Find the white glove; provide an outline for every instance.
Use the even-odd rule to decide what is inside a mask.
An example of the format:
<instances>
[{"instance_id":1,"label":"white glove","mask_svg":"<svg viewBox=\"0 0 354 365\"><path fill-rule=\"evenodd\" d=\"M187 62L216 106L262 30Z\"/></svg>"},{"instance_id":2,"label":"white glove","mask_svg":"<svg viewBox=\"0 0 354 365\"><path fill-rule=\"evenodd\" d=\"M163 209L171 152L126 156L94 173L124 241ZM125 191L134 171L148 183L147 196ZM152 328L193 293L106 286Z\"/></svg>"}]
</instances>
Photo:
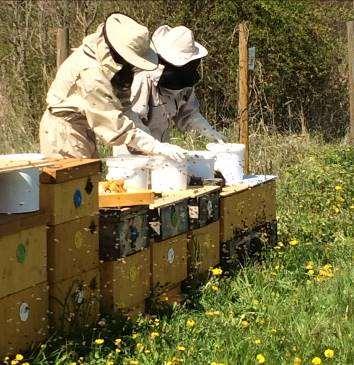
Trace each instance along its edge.
<instances>
[{"instance_id":1,"label":"white glove","mask_svg":"<svg viewBox=\"0 0 354 365\"><path fill-rule=\"evenodd\" d=\"M166 156L178 162L182 162L185 158L186 150L176 145L174 145L167 143L163 143L159 142L157 143L156 143L152 151L153 154Z\"/></svg>"}]
</instances>

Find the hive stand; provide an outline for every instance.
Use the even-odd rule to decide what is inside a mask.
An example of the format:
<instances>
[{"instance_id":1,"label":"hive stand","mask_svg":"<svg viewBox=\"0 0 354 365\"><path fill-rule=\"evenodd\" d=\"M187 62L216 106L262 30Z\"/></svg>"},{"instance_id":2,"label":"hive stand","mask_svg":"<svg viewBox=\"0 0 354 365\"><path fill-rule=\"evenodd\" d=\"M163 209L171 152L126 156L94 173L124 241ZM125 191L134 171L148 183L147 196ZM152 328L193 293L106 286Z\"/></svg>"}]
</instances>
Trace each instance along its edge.
<instances>
[{"instance_id":1,"label":"hive stand","mask_svg":"<svg viewBox=\"0 0 354 365\"><path fill-rule=\"evenodd\" d=\"M243 264L245 259L256 254L266 245L272 245L276 240L276 181L274 176L255 176L245 180L245 183L233 186L224 187L220 195L221 199L220 207L221 211L220 233L221 249L220 253L222 266L227 270L232 270Z\"/></svg>"},{"instance_id":2,"label":"hive stand","mask_svg":"<svg viewBox=\"0 0 354 365\"><path fill-rule=\"evenodd\" d=\"M48 299L47 266L47 244L46 229L47 215L42 212L19 214L0 214L0 321L0 357L25 351L33 344L44 341L48 332Z\"/></svg>"},{"instance_id":3,"label":"hive stand","mask_svg":"<svg viewBox=\"0 0 354 365\"><path fill-rule=\"evenodd\" d=\"M41 185L40 190L41 206L49 215L49 227L47 231L48 241L48 274L50 289L50 299L49 303L51 315L50 317L52 328L69 331L95 322L99 314L99 281L98 230L98 184L101 165L100 160L80 159L62 159L49 166L44 167L40 176Z\"/></svg>"}]
</instances>

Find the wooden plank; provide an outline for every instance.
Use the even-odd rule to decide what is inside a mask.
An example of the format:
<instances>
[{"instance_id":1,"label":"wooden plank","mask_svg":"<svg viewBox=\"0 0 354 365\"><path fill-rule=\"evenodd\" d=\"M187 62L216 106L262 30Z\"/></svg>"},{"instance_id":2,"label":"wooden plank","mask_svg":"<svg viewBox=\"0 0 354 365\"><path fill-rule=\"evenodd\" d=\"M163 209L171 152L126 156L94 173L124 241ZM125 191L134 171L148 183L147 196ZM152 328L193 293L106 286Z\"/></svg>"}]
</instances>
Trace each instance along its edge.
<instances>
[{"instance_id":1,"label":"wooden plank","mask_svg":"<svg viewBox=\"0 0 354 365\"><path fill-rule=\"evenodd\" d=\"M354 21L349 21L351 22L347 22L347 26L348 48L348 57L349 79L349 89L350 111L350 120L349 129L348 142L353 145L354 141Z\"/></svg>"},{"instance_id":2,"label":"wooden plank","mask_svg":"<svg viewBox=\"0 0 354 365\"><path fill-rule=\"evenodd\" d=\"M4 359L5 356L12 355L19 353L24 353L29 350L32 344L37 344L45 341L48 333L48 284L45 282L6 297L0 300L0 358Z\"/></svg>"},{"instance_id":3,"label":"wooden plank","mask_svg":"<svg viewBox=\"0 0 354 365\"><path fill-rule=\"evenodd\" d=\"M249 140L248 121L249 117L248 104L249 91L248 78L248 40L249 32L246 22L239 24L239 94L238 111L238 115L240 130L240 143L245 144L244 166L244 170L245 174L249 174Z\"/></svg>"},{"instance_id":4,"label":"wooden plank","mask_svg":"<svg viewBox=\"0 0 354 365\"><path fill-rule=\"evenodd\" d=\"M46 225L31 228L6 236L0 237L0 298L4 297L40 283L47 280L47 254Z\"/></svg>"},{"instance_id":5,"label":"wooden plank","mask_svg":"<svg viewBox=\"0 0 354 365\"><path fill-rule=\"evenodd\" d=\"M60 66L65 60L69 55L69 29L66 27L62 28L58 28L57 31L56 43L57 51L57 55L56 60L57 68L58 70Z\"/></svg>"},{"instance_id":6,"label":"wooden plank","mask_svg":"<svg viewBox=\"0 0 354 365\"><path fill-rule=\"evenodd\" d=\"M37 226L46 224L48 220L48 214L42 210L37 212L24 213L14 214L0 214L0 237L3 236L13 234L17 232Z\"/></svg>"},{"instance_id":7,"label":"wooden plank","mask_svg":"<svg viewBox=\"0 0 354 365\"><path fill-rule=\"evenodd\" d=\"M50 288L50 296L49 300L50 314L50 322L51 326L58 330L67 331L71 331L86 327L95 323L99 316L100 286L100 274L98 268L69 279L55 283Z\"/></svg>"},{"instance_id":8,"label":"wooden plank","mask_svg":"<svg viewBox=\"0 0 354 365\"><path fill-rule=\"evenodd\" d=\"M41 209L48 213L49 217L49 224L54 225L59 224L76 219L98 213L98 185L99 175L91 175L93 176L79 178L74 180L70 180L59 184L41 184L40 193L40 201Z\"/></svg>"},{"instance_id":9,"label":"wooden plank","mask_svg":"<svg viewBox=\"0 0 354 365\"><path fill-rule=\"evenodd\" d=\"M226 241L234 238L236 232L251 229L261 224L272 221L276 219L276 184L275 179L267 182L233 194L221 198L220 214L221 216L221 228L220 233L221 241Z\"/></svg>"},{"instance_id":10,"label":"wooden plank","mask_svg":"<svg viewBox=\"0 0 354 365\"><path fill-rule=\"evenodd\" d=\"M97 175L101 170L101 161L97 159L84 159L66 158L68 159L63 159L43 168L40 178L42 184L56 184L93 175Z\"/></svg>"},{"instance_id":11,"label":"wooden plank","mask_svg":"<svg viewBox=\"0 0 354 365\"><path fill-rule=\"evenodd\" d=\"M182 234L182 235L156 243L152 243L151 248L151 256L152 258L151 263L152 279L151 283L153 292L157 292L167 290L167 288L173 287L187 278L187 234Z\"/></svg>"},{"instance_id":12,"label":"wooden plank","mask_svg":"<svg viewBox=\"0 0 354 365\"><path fill-rule=\"evenodd\" d=\"M133 308L143 302L150 294L150 247L118 261L106 262L101 264L101 282L102 304L104 311L111 314L119 310Z\"/></svg>"},{"instance_id":13,"label":"wooden plank","mask_svg":"<svg viewBox=\"0 0 354 365\"><path fill-rule=\"evenodd\" d=\"M81 218L50 227L48 229L48 279L50 284L67 279L98 267L99 265L99 253L98 224L98 214Z\"/></svg>"},{"instance_id":14,"label":"wooden plank","mask_svg":"<svg viewBox=\"0 0 354 365\"><path fill-rule=\"evenodd\" d=\"M188 274L192 276L200 274L204 274L208 273L209 269L219 264L220 260L220 247L219 243L220 237L220 223L218 221L193 231L189 234L188 247Z\"/></svg>"},{"instance_id":15,"label":"wooden plank","mask_svg":"<svg viewBox=\"0 0 354 365\"><path fill-rule=\"evenodd\" d=\"M99 208L112 207L126 207L133 206L148 205L154 203L154 193L151 191L144 191L140 192L135 192L113 193L99 193Z\"/></svg>"}]
</instances>

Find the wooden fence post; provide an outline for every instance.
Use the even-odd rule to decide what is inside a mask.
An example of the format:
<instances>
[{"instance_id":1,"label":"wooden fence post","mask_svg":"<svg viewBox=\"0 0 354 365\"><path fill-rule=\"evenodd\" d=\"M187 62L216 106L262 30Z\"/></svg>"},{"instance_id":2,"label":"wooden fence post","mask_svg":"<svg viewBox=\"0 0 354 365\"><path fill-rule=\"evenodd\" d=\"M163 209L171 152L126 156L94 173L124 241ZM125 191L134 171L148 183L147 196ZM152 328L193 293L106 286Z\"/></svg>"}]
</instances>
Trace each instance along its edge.
<instances>
[{"instance_id":1,"label":"wooden fence post","mask_svg":"<svg viewBox=\"0 0 354 365\"><path fill-rule=\"evenodd\" d=\"M241 23L239 26L239 92L238 109L239 131L239 137L240 143L245 144L245 150L244 173L249 175L249 140L248 121L249 117L248 112L248 96L249 92L248 77L248 39L249 31L246 23Z\"/></svg>"},{"instance_id":2,"label":"wooden fence post","mask_svg":"<svg viewBox=\"0 0 354 365\"><path fill-rule=\"evenodd\" d=\"M57 62L57 70L59 67L69 55L69 32L68 28L58 28L57 33L56 46L57 44L57 56L56 60Z\"/></svg>"},{"instance_id":3,"label":"wooden fence post","mask_svg":"<svg viewBox=\"0 0 354 365\"><path fill-rule=\"evenodd\" d=\"M348 85L350 105L350 120L348 136L348 141L350 144L354 144L354 21L348 21L347 24L348 48L348 58L349 80L349 85Z\"/></svg>"}]
</instances>

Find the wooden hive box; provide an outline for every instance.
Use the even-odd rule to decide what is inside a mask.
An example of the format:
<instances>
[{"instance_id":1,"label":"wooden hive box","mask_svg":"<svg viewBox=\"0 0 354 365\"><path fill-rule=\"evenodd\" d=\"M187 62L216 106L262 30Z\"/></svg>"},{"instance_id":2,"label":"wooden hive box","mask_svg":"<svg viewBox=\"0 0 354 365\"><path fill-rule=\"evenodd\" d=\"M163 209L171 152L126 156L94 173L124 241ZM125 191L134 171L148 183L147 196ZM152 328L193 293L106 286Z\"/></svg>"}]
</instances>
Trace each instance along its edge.
<instances>
[{"instance_id":1,"label":"wooden hive box","mask_svg":"<svg viewBox=\"0 0 354 365\"><path fill-rule=\"evenodd\" d=\"M219 220L220 212L220 187L216 186L204 186L206 187L194 188L190 188L191 194L188 204L189 208L189 230L196 229L202 227Z\"/></svg>"},{"instance_id":2,"label":"wooden hive box","mask_svg":"<svg viewBox=\"0 0 354 365\"><path fill-rule=\"evenodd\" d=\"M76 276L82 273L99 267L99 250L98 227L98 214L90 216L84 217L57 225L48 227L48 275L49 283L53 283Z\"/></svg>"},{"instance_id":3,"label":"wooden hive box","mask_svg":"<svg viewBox=\"0 0 354 365\"><path fill-rule=\"evenodd\" d=\"M219 242L220 236L220 225L218 221L190 232L188 244L188 273L190 277L195 277L201 274L207 274L211 268L219 264L220 260L220 246Z\"/></svg>"},{"instance_id":4,"label":"wooden hive box","mask_svg":"<svg viewBox=\"0 0 354 365\"><path fill-rule=\"evenodd\" d=\"M98 213L98 187L99 175L101 168L100 160L82 159L64 159L54 163L51 166L43 168L41 175L40 200L42 209L49 213L49 225L55 225L90 215L94 213Z\"/></svg>"},{"instance_id":5,"label":"wooden hive box","mask_svg":"<svg viewBox=\"0 0 354 365\"><path fill-rule=\"evenodd\" d=\"M166 240L167 239L187 232L189 225L189 215L188 204L190 193L190 191L186 191L178 195L167 195L160 198L156 199L154 203L150 205L149 216L150 236L156 241Z\"/></svg>"},{"instance_id":6,"label":"wooden hive box","mask_svg":"<svg viewBox=\"0 0 354 365\"><path fill-rule=\"evenodd\" d=\"M142 250L147 247L149 243L148 234L148 223L147 219L148 211L146 207L132 207L120 209L116 208L102 209L100 211L99 238L100 250L100 259L104 261L114 261L118 259L135 253Z\"/></svg>"},{"instance_id":7,"label":"wooden hive box","mask_svg":"<svg viewBox=\"0 0 354 365\"><path fill-rule=\"evenodd\" d=\"M151 243L151 271L152 275L151 278L152 292L157 293L162 292L177 285L187 278L187 234L183 234L160 242Z\"/></svg>"},{"instance_id":8,"label":"wooden hive box","mask_svg":"<svg viewBox=\"0 0 354 365\"><path fill-rule=\"evenodd\" d=\"M115 261L105 262L101 264L101 280L102 308L105 313L113 313L119 311L128 311L134 308L141 308L141 305L150 294L150 247L127 257Z\"/></svg>"},{"instance_id":9,"label":"wooden hive box","mask_svg":"<svg viewBox=\"0 0 354 365\"><path fill-rule=\"evenodd\" d=\"M227 241L232 239L236 236L245 231L250 230L267 222L273 222L276 218L276 183L274 179L269 180L250 187L245 184L236 185L224 188L220 195L221 199L220 207L221 223L221 229L220 233L221 241Z\"/></svg>"},{"instance_id":10,"label":"wooden hive box","mask_svg":"<svg viewBox=\"0 0 354 365\"><path fill-rule=\"evenodd\" d=\"M61 331L72 331L89 326L95 323L99 316L100 288L100 276L99 269L94 269L72 278L55 283L50 288L50 299L49 303L50 313L50 322L52 326Z\"/></svg>"},{"instance_id":11,"label":"wooden hive box","mask_svg":"<svg viewBox=\"0 0 354 365\"><path fill-rule=\"evenodd\" d=\"M14 214L8 215L0 213L0 298L10 295L46 281L47 281L47 245L46 224L47 216L39 211L35 213Z\"/></svg>"},{"instance_id":12,"label":"wooden hive box","mask_svg":"<svg viewBox=\"0 0 354 365\"><path fill-rule=\"evenodd\" d=\"M45 341L48 333L48 287L47 283L42 283L8 296L4 298L0 299L0 358L18 353L22 353L29 350L32 344L37 344Z\"/></svg>"}]
</instances>

